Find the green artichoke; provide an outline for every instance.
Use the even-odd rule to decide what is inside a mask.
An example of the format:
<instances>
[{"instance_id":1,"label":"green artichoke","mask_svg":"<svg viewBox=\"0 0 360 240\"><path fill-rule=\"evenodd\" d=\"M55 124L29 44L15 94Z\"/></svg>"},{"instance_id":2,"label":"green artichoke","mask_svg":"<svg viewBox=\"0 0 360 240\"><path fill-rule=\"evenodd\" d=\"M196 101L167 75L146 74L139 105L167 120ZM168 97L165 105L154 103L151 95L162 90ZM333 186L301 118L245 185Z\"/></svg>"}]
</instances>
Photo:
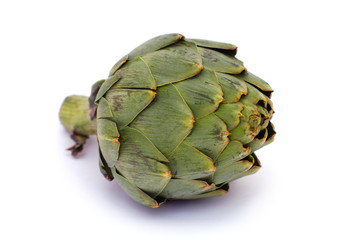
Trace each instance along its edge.
<instances>
[{"instance_id":1,"label":"green artichoke","mask_svg":"<svg viewBox=\"0 0 360 240\"><path fill-rule=\"evenodd\" d=\"M270 121L274 112L270 98L273 91L269 85L261 79L247 71L242 62L235 58L237 47L231 44L186 38L179 34L167 34L149 40L118 61L111 70L109 77L94 84L90 98L79 96L71 96L65 99L60 112L60 120L76 142L71 149L74 155L81 151L88 135L97 134L99 149L99 162L101 171L108 180L115 179L128 195L141 204L152 207L157 207L166 200L177 199L192 199L219 196L227 193L231 181L257 172L261 166L254 151L272 142L275 135L274 128Z\"/></svg>"}]
</instances>

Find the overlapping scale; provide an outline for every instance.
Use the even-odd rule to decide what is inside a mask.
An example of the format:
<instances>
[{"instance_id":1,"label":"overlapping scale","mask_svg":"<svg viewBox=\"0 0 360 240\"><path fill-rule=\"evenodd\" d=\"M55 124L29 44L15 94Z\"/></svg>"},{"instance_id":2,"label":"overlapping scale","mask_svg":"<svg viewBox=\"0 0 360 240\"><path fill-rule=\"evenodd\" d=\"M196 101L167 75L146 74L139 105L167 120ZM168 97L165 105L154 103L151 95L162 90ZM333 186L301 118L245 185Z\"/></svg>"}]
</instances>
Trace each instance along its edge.
<instances>
[{"instance_id":1,"label":"overlapping scale","mask_svg":"<svg viewBox=\"0 0 360 240\"><path fill-rule=\"evenodd\" d=\"M216 111L220 104L223 100L223 92L221 87L213 71L204 70L196 76L185 81L182 81L175 84L174 85L179 91L186 102L192 111L196 119L203 117L211 113Z\"/></svg>"},{"instance_id":2,"label":"overlapping scale","mask_svg":"<svg viewBox=\"0 0 360 240\"><path fill-rule=\"evenodd\" d=\"M255 173L261 168L261 166L260 162L257 157L253 152L250 156L248 157L252 159L253 164L251 168L247 170L234 175L233 178L229 181L232 181L236 179L244 177Z\"/></svg>"},{"instance_id":3,"label":"overlapping scale","mask_svg":"<svg viewBox=\"0 0 360 240\"><path fill-rule=\"evenodd\" d=\"M222 184L219 186L217 186L215 190L209 191L203 193L197 194L190 196L182 198L184 199L196 199L212 197L221 196L225 194L229 191L229 185L227 182L226 184Z\"/></svg>"},{"instance_id":4,"label":"overlapping scale","mask_svg":"<svg viewBox=\"0 0 360 240\"><path fill-rule=\"evenodd\" d=\"M215 184L219 184L229 182L239 177L242 173L247 171L248 170L252 167L254 163L253 158L249 157L246 158L241 160L227 165L222 165L218 167L214 175L214 179L213 180Z\"/></svg>"},{"instance_id":5,"label":"overlapping scale","mask_svg":"<svg viewBox=\"0 0 360 240\"><path fill-rule=\"evenodd\" d=\"M197 46L205 48L207 48L223 53L234 57L236 54L237 50L237 46L236 46L232 44L225 43L212 41L199 39L185 39L188 41L194 42Z\"/></svg>"},{"instance_id":6,"label":"overlapping scale","mask_svg":"<svg viewBox=\"0 0 360 240\"><path fill-rule=\"evenodd\" d=\"M161 196L168 199L185 199L194 195L196 195L215 190L215 185L213 184L209 184L205 181L194 180L188 179L171 179L170 181L164 189L160 194L160 196Z\"/></svg>"},{"instance_id":7,"label":"overlapping scale","mask_svg":"<svg viewBox=\"0 0 360 240\"><path fill-rule=\"evenodd\" d=\"M248 156L251 152L251 148L249 147L244 147L242 143L238 141L234 140L230 141L226 148L224 150L215 161L215 166L217 167L226 165L239 161Z\"/></svg>"},{"instance_id":8,"label":"overlapping scale","mask_svg":"<svg viewBox=\"0 0 360 240\"><path fill-rule=\"evenodd\" d=\"M126 126L131 123L136 116L140 113L152 102L155 97L156 93L151 90L137 89L123 89L111 88L105 95L106 100L107 100L112 108L114 121L117 123L117 127L120 129Z\"/></svg>"},{"instance_id":9,"label":"overlapping scale","mask_svg":"<svg viewBox=\"0 0 360 240\"><path fill-rule=\"evenodd\" d=\"M196 75L200 73L203 68L201 56L198 51L196 46L194 43L182 41L173 45L172 45L167 48L161 49L157 51L148 53L141 57L147 65L148 65L157 84L157 86L161 86L172 83L187 79Z\"/></svg>"},{"instance_id":10,"label":"overlapping scale","mask_svg":"<svg viewBox=\"0 0 360 240\"><path fill-rule=\"evenodd\" d=\"M158 88L156 97L149 106L145 109L133 120L129 126L139 130L167 157L183 140L191 131L193 127L194 119L192 112L174 86L170 84L162 87Z\"/></svg>"},{"instance_id":11,"label":"overlapping scale","mask_svg":"<svg viewBox=\"0 0 360 240\"><path fill-rule=\"evenodd\" d=\"M273 124L272 125L271 121L267 127L267 130L268 134L267 138L263 146L265 146L269 144L274 141L274 138L276 134Z\"/></svg>"},{"instance_id":12,"label":"overlapping scale","mask_svg":"<svg viewBox=\"0 0 360 240\"><path fill-rule=\"evenodd\" d=\"M167 34L155 37L145 42L133 50L129 53L129 59L130 59L147 54L147 53L154 52L165 47L173 44L179 41L184 38L183 35L175 33L171 33L173 34Z\"/></svg>"},{"instance_id":13,"label":"overlapping scale","mask_svg":"<svg viewBox=\"0 0 360 240\"><path fill-rule=\"evenodd\" d=\"M228 135L229 135L226 125L221 119L214 114L210 114L205 117L198 120L194 123L194 127L191 133L184 141L186 143L194 147L202 152L206 155L213 159L217 157L227 145L229 141Z\"/></svg>"},{"instance_id":14,"label":"overlapping scale","mask_svg":"<svg viewBox=\"0 0 360 240\"><path fill-rule=\"evenodd\" d=\"M99 146L105 159L106 159L107 165L112 168L115 164L118 158L119 151L120 145L119 139L120 135L117 129L116 123L110 120L106 119L97 119L97 122L99 126L97 130L97 134L98 138Z\"/></svg>"},{"instance_id":15,"label":"overlapping scale","mask_svg":"<svg viewBox=\"0 0 360 240\"><path fill-rule=\"evenodd\" d=\"M127 146L123 147L125 148L120 148L120 153L119 158L115 165L116 169L130 182L134 184L147 193L153 197L160 193L170 180L172 175L169 169L166 165L151 158L151 156L144 156L141 151L135 152Z\"/></svg>"},{"instance_id":16,"label":"overlapping scale","mask_svg":"<svg viewBox=\"0 0 360 240\"><path fill-rule=\"evenodd\" d=\"M218 109L215 113L218 117L224 121L227 126L228 131L230 131L234 129L240 122L240 118L242 115L241 111L244 109L244 105L239 102L235 102L237 103L221 104Z\"/></svg>"},{"instance_id":17,"label":"overlapping scale","mask_svg":"<svg viewBox=\"0 0 360 240\"><path fill-rule=\"evenodd\" d=\"M152 207L153 208L157 208L159 205L158 201L151 197L143 191L136 186L136 185L132 183L120 174L117 172L115 168L113 168L112 171L114 178L117 182L128 195L137 202L146 206Z\"/></svg>"},{"instance_id":18,"label":"overlapping scale","mask_svg":"<svg viewBox=\"0 0 360 240\"><path fill-rule=\"evenodd\" d=\"M118 70L115 76L119 76L120 80L115 83L112 87L112 89L130 88L139 89L139 88L156 90L156 83L149 68L140 56L131 61L127 62L123 67Z\"/></svg>"},{"instance_id":19,"label":"overlapping scale","mask_svg":"<svg viewBox=\"0 0 360 240\"><path fill-rule=\"evenodd\" d=\"M195 148L185 143L182 143L177 147L169 157L169 166L172 174L174 178L195 179L206 178L212 175L216 168L215 168L213 160Z\"/></svg>"},{"instance_id":20,"label":"overlapping scale","mask_svg":"<svg viewBox=\"0 0 360 240\"><path fill-rule=\"evenodd\" d=\"M251 149L252 153L253 152L261 148L265 143L268 136L268 132L266 128L265 129L260 131L259 133L248 145Z\"/></svg>"},{"instance_id":21,"label":"overlapping scale","mask_svg":"<svg viewBox=\"0 0 360 240\"><path fill-rule=\"evenodd\" d=\"M231 103L238 102L243 95L247 95L248 91L247 84L242 80L238 78L233 75L218 72L216 75L224 93L224 102L222 103Z\"/></svg>"},{"instance_id":22,"label":"overlapping scale","mask_svg":"<svg viewBox=\"0 0 360 240\"><path fill-rule=\"evenodd\" d=\"M215 50L199 47L198 46L199 51L203 58L203 63L205 68L218 72L236 74L238 74L245 70L245 68L240 60L216 51Z\"/></svg>"},{"instance_id":23,"label":"overlapping scale","mask_svg":"<svg viewBox=\"0 0 360 240\"><path fill-rule=\"evenodd\" d=\"M256 172L260 169L261 166L259 161L254 153L252 153L252 154L241 160L227 165L221 165L223 166L217 168L217 170L214 175L214 179L213 180L215 184L227 183L239 178L252 174Z\"/></svg>"},{"instance_id":24,"label":"overlapping scale","mask_svg":"<svg viewBox=\"0 0 360 240\"><path fill-rule=\"evenodd\" d=\"M245 71L241 74L236 76L238 77L238 78L247 82L259 89L260 89L265 96L270 97L273 91L269 84L260 78L251 73L247 71Z\"/></svg>"},{"instance_id":25,"label":"overlapping scale","mask_svg":"<svg viewBox=\"0 0 360 240\"><path fill-rule=\"evenodd\" d=\"M175 34L167 34L156 37L149 40L139 46L133 50L127 55L119 60L110 71L110 76L114 75L116 71L120 69L128 60L131 60L138 57L150 52L153 52L160 49L170 45L179 41L184 37L180 34L173 33Z\"/></svg>"}]
</instances>

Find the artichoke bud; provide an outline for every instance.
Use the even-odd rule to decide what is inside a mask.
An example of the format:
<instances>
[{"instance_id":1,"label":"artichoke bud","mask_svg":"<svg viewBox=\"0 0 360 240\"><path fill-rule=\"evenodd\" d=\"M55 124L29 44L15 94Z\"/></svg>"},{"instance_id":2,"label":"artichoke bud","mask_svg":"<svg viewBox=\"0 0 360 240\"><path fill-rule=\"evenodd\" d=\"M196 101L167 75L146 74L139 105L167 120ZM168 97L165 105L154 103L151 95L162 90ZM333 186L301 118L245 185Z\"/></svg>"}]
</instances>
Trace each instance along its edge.
<instances>
[{"instance_id":1,"label":"artichoke bud","mask_svg":"<svg viewBox=\"0 0 360 240\"><path fill-rule=\"evenodd\" d=\"M237 47L231 44L186 38L180 34L168 34L153 38L136 48L117 62L111 70L109 77L94 84L88 101L86 97L71 96L64 103L60 113L61 122L72 135L78 145L73 148L76 152L81 151L87 136L96 133L99 147L99 164L101 173L109 180L115 180L131 198L143 205L156 208L168 199L190 199L220 196L228 192L230 181L255 173L261 166L254 151L272 142L276 132L270 121L274 112L270 97L273 90L265 81L247 71L242 61L235 58Z\"/></svg>"}]
</instances>

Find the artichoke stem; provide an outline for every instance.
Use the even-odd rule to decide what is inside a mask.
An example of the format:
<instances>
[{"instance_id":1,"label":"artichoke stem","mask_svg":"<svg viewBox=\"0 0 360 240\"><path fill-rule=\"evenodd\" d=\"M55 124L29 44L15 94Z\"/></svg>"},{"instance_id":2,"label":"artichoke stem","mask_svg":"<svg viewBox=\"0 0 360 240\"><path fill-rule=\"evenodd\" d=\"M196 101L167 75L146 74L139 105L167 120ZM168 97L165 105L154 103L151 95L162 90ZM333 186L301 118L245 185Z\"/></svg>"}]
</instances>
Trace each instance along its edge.
<instances>
[{"instance_id":1,"label":"artichoke stem","mask_svg":"<svg viewBox=\"0 0 360 240\"><path fill-rule=\"evenodd\" d=\"M88 136L96 134L96 117L92 121L89 114L90 114L88 97L84 96L73 95L67 97L64 101L61 107L60 112L60 120L62 124L71 135L71 138L75 141L75 145L67 149L71 151L73 156L77 156L83 149L85 143Z\"/></svg>"}]
</instances>

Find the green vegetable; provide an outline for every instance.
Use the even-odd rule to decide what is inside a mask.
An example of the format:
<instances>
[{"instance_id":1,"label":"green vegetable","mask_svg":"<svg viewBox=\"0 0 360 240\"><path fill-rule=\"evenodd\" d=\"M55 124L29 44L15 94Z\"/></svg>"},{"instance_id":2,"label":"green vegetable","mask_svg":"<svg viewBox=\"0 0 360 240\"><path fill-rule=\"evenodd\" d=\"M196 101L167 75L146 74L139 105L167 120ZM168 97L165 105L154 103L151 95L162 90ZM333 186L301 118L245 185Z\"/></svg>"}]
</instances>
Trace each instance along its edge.
<instances>
[{"instance_id":1,"label":"green vegetable","mask_svg":"<svg viewBox=\"0 0 360 240\"><path fill-rule=\"evenodd\" d=\"M99 149L101 171L108 180L115 179L128 195L141 204L152 207L157 207L168 199L192 199L224 195L229 190L229 182L247 175L257 172L261 165L254 151L272 142L275 135L274 128L270 121L274 112L270 98L273 91L266 82L247 71L242 62L234 57L237 47L229 44L203 40L187 39L179 34L168 34L151 39L135 49L123 58L111 69L109 77L94 84L90 98L75 96L66 98L60 111L61 122L71 134L76 143L71 149L75 156L81 151L88 135L97 134Z\"/></svg>"}]
</instances>

